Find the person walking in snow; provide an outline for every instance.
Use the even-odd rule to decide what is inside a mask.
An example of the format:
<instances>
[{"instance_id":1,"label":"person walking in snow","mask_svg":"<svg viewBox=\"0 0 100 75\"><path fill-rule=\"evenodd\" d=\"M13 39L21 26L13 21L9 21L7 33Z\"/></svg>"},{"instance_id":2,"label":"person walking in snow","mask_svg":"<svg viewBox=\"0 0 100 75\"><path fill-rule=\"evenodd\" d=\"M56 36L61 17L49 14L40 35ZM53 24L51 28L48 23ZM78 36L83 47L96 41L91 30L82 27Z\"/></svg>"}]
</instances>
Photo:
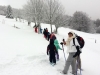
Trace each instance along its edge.
<instances>
[{"instance_id":1,"label":"person walking in snow","mask_svg":"<svg viewBox=\"0 0 100 75\"><path fill-rule=\"evenodd\" d=\"M56 65L56 60L55 55L57 52L56 48L54 44L54 40L52 39L51 38L50 43L47 47L47 55L49 55L49 58L50 64L55 65Z\"/></svg>"},{"instance_id":2,"label":"person walking in snow","mask_svg":"<svg viewBox=\"0 0 100 75\"><path fill-rule=\"evenodd\" d=\"M68 72L68 70L71 64L72 67L72 73L75 75L77 74L76 63L75 58L77 55L77 49L75 48L79 48L80 45L79 44L76 38L75 37L75 36L74 32L70 32L68 33L68 37L67 41L63 40L64 45L68 46L67 47L67 53L69 53L69 55L66 62L64 69L62 72L64 73L62 74L67 74ZM77 46L74 46L73 39L75 39L75 44Z\"/></svg>"},{"instance_id":3,"label":"person walking in snow","mask_svg":"<svg viewBox=\"0 0 100 75\"><path fill-rule=\"evenodd\" d=\"M75 36L77 38L81 38L76 40L80 40L81 44L79 44L83 47L81 48L77 48L78 52L77 50L76 57L76 61L78 62L77 66L77 70L78 69L82 70L81 65L81 59L80 54L82 53L82 49L84 46L85 42L83 38L78 36L76 33Z\"/></svg>"},{"instance_id":4,"label":"person walking in snow","mask_svg":"<svg viewBox=\"0 0 100 75\"><path fill-rule=\"evenodd\" d=\"M46 29L44 27L43 35L44 33L44 37L46 40Z\"/></svg>"},{"instance_id":5,"label":"person walking in snow","mask_svg":"<svg viewBox=\"0 0 100 75\"><path fill-rule=\"evenodd\" d=\"M47 39L49 41L51 35L50 32L48 32Z\"/></svg>"},{"instance_id":6,"label":"person walking in snow","mask_svg":"<svg viewBox=\"0 0 100 75\"><path fill-rule=\"evenodd\" d=\"M57 52L56 57L57 55L57 60L59 60L59 50L58 52L59 49L62 50L59 45L59 43L57 39L57 37L54 41L54 45L56 46Z\"/></svg>"},{"instance_id":7,"label":"person walking in snow","mask_svg":"<svg viewBox=\"0 0 100 75\"><path fill-rule=\"evenodd\" d=\"M47 40L48 35L48 31L47 27L45 31L46 38Z\"/></svg>"},{"instance_id":8,"label":"person walking in snow","mask_svg":"<svg viewBox=\"0 0 100 75\"><path fill-rule=\"evenodd\" d=\"M40 26L40 32L42 35L42 28Z\"/></svg>"},{"instance_id":9,"label":"person walking in snow","mask_svg":"<svg viewBox=\"0 0 100 75\"><path fill-rule=\"evenodd\" d=\"M35 32L37 33L38 32L37 25L35 28Z\"/></svg>"}]
</instances>

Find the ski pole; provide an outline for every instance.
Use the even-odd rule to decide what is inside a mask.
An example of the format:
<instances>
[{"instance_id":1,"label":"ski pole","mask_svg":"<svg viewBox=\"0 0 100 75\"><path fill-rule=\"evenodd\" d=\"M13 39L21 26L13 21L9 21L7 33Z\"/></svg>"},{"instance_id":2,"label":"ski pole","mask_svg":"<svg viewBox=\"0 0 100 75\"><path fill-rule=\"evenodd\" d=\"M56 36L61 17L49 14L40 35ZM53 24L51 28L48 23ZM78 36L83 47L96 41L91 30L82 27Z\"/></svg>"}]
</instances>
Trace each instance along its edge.
<instances>
[{"instance_id":1,"label":"ski pole","mask_svg":"<svg viewBox=\"0 0 100 75\"><path fill-rule=\"evenodd\" d=\"M81 65L79 55L78 58L78 62L77 60L79 66L80 65ZM80 75L82 75L81 70L81 66L78 68L80 68Z\"/></svg>"},{"instance_id":2,"label":"ski pole","mask_svg":"<svg viewBox=\"0 0 100 75\"><path fill-rule=\"evenodd\" d=\"M64 57L65 59L65 63L66 61L66 59L64 49L63 45L62 45Z\"/></svg>"}]
</instances>

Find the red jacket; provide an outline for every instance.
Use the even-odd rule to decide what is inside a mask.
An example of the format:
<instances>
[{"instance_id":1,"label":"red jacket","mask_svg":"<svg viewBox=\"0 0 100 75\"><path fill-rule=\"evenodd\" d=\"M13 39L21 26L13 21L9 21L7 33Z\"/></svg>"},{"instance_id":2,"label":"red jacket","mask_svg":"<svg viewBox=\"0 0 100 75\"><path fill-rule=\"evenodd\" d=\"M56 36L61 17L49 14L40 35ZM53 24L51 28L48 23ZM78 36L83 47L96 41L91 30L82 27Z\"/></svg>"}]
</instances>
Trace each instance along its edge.
<instances>
[{"instance_id":1,"label":"red jacket","mask_svg":"<svg viewBox=\"0 0 100 75\"><path fill-rule=\"evenodd\" d=\"M35 29L36 34L38 31L36 26Z\"/></svg>"}]
</instances>

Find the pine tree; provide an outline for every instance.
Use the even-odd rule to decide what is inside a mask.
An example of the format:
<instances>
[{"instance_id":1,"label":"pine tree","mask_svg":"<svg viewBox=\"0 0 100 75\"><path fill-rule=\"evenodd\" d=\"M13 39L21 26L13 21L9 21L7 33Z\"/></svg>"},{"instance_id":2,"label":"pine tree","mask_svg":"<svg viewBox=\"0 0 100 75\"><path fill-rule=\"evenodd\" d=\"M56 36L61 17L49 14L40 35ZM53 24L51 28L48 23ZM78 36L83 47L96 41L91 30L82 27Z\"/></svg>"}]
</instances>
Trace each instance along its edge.
<instances>
[{"instance_id":1,"label":"pine tree","mask_svg":"<svg viewBox=\"0 0 100 75\"><path fill-rule=\"evenodd\" d=\"M6 18L13 18L13 14L12 7L10 5L7 7Z\"/></svg>"}]
</instances>

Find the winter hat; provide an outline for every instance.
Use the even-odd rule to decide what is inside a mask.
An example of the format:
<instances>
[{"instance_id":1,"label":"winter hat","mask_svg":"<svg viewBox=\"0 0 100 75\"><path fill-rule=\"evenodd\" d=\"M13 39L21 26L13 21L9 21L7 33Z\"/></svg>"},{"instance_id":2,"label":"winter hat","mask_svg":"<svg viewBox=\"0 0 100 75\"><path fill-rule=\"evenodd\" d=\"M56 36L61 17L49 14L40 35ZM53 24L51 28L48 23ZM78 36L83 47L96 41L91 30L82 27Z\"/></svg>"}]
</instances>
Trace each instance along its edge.
<instances>
[{"instance_id":1,"label":"winter hat","mask_svg":"<svg viewBox=\"0 0 100 75\"><path fill-rule=\"evenodd\" d=\"M67 33L70 34L74 35L71 37L68 36L68 38L66 42L67 47L69 45L71 40L74 38L75 38L75 33L71 31L72 32Z\"/></svg>"}]
</instances>

